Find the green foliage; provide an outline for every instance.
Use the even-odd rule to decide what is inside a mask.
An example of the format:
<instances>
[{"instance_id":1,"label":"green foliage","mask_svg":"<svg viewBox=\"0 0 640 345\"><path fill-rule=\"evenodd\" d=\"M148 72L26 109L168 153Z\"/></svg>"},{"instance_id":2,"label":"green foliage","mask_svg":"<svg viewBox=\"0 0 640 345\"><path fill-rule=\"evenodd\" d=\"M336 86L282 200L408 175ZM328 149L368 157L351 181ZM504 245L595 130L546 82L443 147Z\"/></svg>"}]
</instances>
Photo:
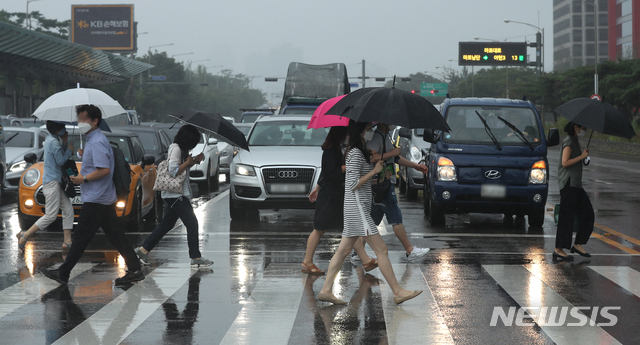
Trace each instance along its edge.
<instances>
[{"instance_id":1,"label":"green foliage","mask_svg":"<svg viewBox=\"0 0 640 345\"><path fill-rule=\"evenodd\" d=\"M67 40L69 32L70 20L63 21L59 21L55 19L47 19L38 11L32 11L29 15L32 30L63 39ZM4 10L0 10L0 21L22 27L26 27L26 17L24 12L8 12Z\"/></svg>"},{"instance_id":2,"label":"green foliage","mask_svg":"<svg viewBox=\"0 0 640 345\"><path fill-rule=\"evenodd\" d=\"M127 109L135 109L141 117L142 121L151 121L166 122L171 120L165 115L186 108L190 108L217 113L227 116L238 116L240 108L253 108L263 105L266 101L263 93L259 90L250 88L250 78L241 74L232 74L232 70L223 70L220 75L209 74L203 66L197 66L193 71L170 57L166 53L158 51L136 58L140 61L150 63L156 67L142 74L142 87L138 77L99 88L116 99ZM166 76L166 81L151 82L149 76Z\"/></svg>"}]
</instances>

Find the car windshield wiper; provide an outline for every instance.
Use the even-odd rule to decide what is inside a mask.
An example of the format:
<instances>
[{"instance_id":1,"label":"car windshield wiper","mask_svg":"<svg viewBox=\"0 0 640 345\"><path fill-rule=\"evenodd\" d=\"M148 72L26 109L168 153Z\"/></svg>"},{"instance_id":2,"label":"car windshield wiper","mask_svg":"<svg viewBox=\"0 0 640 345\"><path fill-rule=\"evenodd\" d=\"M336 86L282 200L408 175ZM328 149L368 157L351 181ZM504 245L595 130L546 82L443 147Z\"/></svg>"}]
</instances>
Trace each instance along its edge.
<instances>
[{"instance_id":1,"label":"car windshield wiper","mask_svg":"<svg viewBox=\"0 0 640 345\"><path fill-rule=\"evenodd\" d=\"M7 139L5 140L5 144L6 144L16 137L16 136L20 134L20 132L18 132L16 133Z\"/></svg>"},{"instance_id":2,"label":"car windshield wiper","mask_svg":"<svg viewBox=\"0 0 640 345\"><path fill-rule=\"evenodd\" d=\"M495 137L486 121L478 112L479 111L475 111L478 117L479 117L483 124L485 128L485 130L488 135L494 143L498 149L499 150L500 150L502 149L501 145Z\"/></svg>"},{"instance_id":3,"label":"car windshield wiper","mask_svg":"<svg viewBox=\"0 0 640 345\"><path fill-rule=\"evenodd\" d=\"M496 117L503 122L512 130L513 130L517 137L522 141L529 147L531 151L535 150L534 146L527 140L522 132L514 125L508 121L499 116Z\"/></svg>"}]
</instances>

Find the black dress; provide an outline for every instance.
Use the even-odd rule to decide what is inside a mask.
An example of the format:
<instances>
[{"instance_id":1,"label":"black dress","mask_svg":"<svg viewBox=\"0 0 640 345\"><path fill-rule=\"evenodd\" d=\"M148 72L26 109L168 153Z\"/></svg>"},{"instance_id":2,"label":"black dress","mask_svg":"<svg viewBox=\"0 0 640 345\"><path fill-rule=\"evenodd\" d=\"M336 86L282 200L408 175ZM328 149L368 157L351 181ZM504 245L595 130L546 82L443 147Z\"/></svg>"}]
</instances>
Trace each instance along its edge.
<instances>
[{"instance_id":1,"label":"black dress","mask_svg":"<svg viewBox=\"0 0 640 345\"><path fill-rule=\"evenodd\" d=\"M322 169L321 176L318 183L321 187L316 202L314 221L314 229L324 231L332 230L335 231L342 231L343 227L344 181L345 183L345 175L342 171L343 159L343 154L339 148L332 148L323 151L322 162Z\"/></svg>"}]
</instances>

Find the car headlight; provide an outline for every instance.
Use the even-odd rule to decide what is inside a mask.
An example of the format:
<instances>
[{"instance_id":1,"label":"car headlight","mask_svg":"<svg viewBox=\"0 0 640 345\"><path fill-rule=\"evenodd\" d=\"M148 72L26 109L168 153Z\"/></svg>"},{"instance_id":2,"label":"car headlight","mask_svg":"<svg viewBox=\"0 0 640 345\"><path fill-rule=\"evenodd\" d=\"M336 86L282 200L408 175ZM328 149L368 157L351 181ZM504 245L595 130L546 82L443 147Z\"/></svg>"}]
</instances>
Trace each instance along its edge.
<instances>
[{"instance_id":1,"label":"car headlight","mask_svg":"<svg viewBox=\"0 0 640 345\"><path fill-rule=\"evenodd\" d=\"M9 172L13 172L22 171L26 169L28 165L26 162L27 161L22 160L11 165L10 169L9 167Z\"/></svg>"},{"instance_id":2,"label":"car headlight","mask_svg":"<svg viewBox=\"0 0 640 345\"><path fill-rule=\"evenodd\" d=\"M239 164L235 164L235 173L236 175L245 176L256 176L255 169L251 166Z\"/></svg>"},{"instance_id":3,"label":"car headlight","mask_svg":"<svg viewBox=\"0 0 640 345\"><path fill-rule=\"evenodd\" d=\"M40 171L37 169L29 169L23 176L22 181L23 179L23 184L28 187L32 187L37 184L40 178Z\"/></svg>"},{"instance_id":4,"label":"car headlight","mask_svg":"<svg viewBox=\"0 0 640 345\"><path fill-rule=\"evenodd\" d=\"M455 166L450 159L441 156L438 160L438 181L457 181L457 178Z\"/></svg>"},{"instance_id":5,"label":"car headlight","mask_svg":"<svg viewBox=\"0 0 640 345\"><path fill-rule=\"evenodd\" d=\"M419 164L422 159L422 154L420 150L416 146L412 145L410 149L410 160L414 163Z\"/></svg>"},{"instance_id":6,"label":"car headlight","mask_svg":"<svg viewBox=\"0 0 640 345\"><path fill-rule=\"evenodd\" d=\"M533 164L530 174L529 181L530 184L543 184L547 183L547 172L546 165L545 161L539 161Z\"/></svg>"},{"instance_id":7,"label":"car headlight","mask_svg":"<svg viewBox=\"0 0 640 345\"><path fill-rule=\"evenodd\" d=\"M226 150L224 150L219 154L223 157L229 156L229 154L230 154L228 150L224 149Z\"/></svg>"}]
</instances>

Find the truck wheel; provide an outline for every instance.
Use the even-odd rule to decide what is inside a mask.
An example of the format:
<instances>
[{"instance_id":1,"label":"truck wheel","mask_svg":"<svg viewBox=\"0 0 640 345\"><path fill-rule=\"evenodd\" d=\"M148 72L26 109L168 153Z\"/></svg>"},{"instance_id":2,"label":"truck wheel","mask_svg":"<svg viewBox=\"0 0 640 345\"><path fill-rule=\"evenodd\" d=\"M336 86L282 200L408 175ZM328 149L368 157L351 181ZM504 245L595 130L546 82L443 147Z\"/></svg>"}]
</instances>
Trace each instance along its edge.
<instances>
[{"instance_id":1,"label":"truck wheel","mask_svg":"<svg viewBox=\"0 0 640 345\"><path fill-rule=\"evenodd\" d=\"M545 217L545 211L543 207L542 209L534 211L528 215L528 222L530 227L542 227L544 223Z\"/></svg>"},{"instance_id":2,"label":"truck wheel","mask_svg":"<svg viewBox=\"0 0 640 345\"><path fill-rule=\"evenodd\" d=\"M407 199L411 200L415 200L417 198L418 194L418 189L409 187L407 185L406 195Z\"/></svg>"},{"instance_id":3,"label":"truck wheel","mask_svg":"<svg viewBox=\"0 0 640 345\"><path fill-rule=\"evenodd\" d=\"M427 216L430 214L430 197L428 189L426 185L426 183L423 188L423 205L424 215Z\"/></svg>"},{"instance_id":4,"label":"truck wheel","mask_svg":"<svg viewBox=\"0 0 640 345\"><path fill-rule=\"evenodd\" d=\"M429 202L429 221L430 225L435 226L444 226L446 222L445 215L445 214L441 208L439 207L430 199Z\"/></svg>"}]
</instances>

